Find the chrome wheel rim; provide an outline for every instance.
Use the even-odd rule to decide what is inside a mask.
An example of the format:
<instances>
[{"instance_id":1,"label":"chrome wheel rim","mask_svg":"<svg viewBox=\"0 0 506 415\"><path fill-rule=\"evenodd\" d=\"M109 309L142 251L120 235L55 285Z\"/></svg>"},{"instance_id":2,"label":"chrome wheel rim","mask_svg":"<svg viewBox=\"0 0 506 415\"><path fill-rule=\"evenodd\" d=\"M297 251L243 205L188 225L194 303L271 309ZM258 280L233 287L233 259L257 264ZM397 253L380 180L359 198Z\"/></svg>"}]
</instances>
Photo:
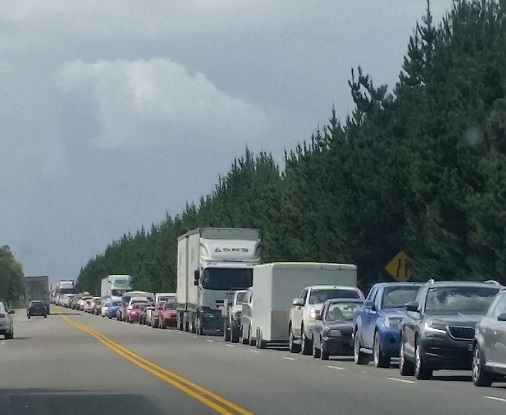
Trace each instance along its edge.
<instances>
[{"instance_id":1,"label":"chrome wheel rim","mask_svg":"<svg viewBox=\"0 0 506 415\"><path fill-rule=\"evenodd\" d=\"M374 347L374 361L375 365L378 365L379 359L379 346L377 336L375 336Z\"/></svg>"},{"instance_id":2,"label":"chrome wheel rim","mask_svg":"<svg viewBox=\"0 0 506 415\"><path fill-rule=\"evenodd\" d=\"M356 363L358 361L359 353L359 348L360 348L359 344L359 340L357 334L358 333L355 333L354 350L354 358Z\"/></svg>"},{"instance_id":3,"label":"chrome wheel rim","mask_svg":"<svg viewBox=\"0 0 506 415\"><path fill-rule=\"evenodd\" d=\"M421 356L420 349L417 344L416 351L416 371L419 372L420 372L421 364Z\"/></svg>"},{"instance_id":4,"label":"chrome wheel rim","mask_svg":"<svg viewBox=\"0 0 506 415\"><path fill-rule=\"evenodd\" d=\"M475 380L478 379L480 372L480 360L481 358L480 353L478 347L476 347L473 356L473 362L472 375Z\"/></svg>"}]
</instances>

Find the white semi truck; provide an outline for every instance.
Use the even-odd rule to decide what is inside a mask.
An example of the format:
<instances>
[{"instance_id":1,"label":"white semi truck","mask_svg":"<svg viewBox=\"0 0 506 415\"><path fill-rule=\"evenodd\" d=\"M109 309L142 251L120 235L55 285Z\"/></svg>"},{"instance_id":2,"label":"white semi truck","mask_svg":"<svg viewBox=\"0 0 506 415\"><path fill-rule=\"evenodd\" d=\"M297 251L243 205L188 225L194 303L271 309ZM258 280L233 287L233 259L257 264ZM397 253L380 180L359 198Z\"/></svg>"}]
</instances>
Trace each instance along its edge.
<instances>
[{"instance_id":1,"label":"white semi truck","mask_svg":"<svg viewBox=\"0 0 506 415\"><path fill-rule=\"evenodd\" d=\"M109 275L101 280L101 297L121 297L125 292L131 291L132 287L132 282L133 278L129 275L119 274Z\"/></svg>"},{"instance_id":2,"label":"white semi truck","mask_svg":"<svg viewBox=\"0 0 506 415\"><path fill-rule=\"evenodd\" d=\"M195 332L199 334L223 334L223 323L222 310L225 300L232 300L235 291L248 288L252 285L253 266L259 264L261 251L260 242L260 231L256 229L240 228L199 228L182 235L178 240L177 289L177 327L181 330Z\"/></svg>"}]
</instances>

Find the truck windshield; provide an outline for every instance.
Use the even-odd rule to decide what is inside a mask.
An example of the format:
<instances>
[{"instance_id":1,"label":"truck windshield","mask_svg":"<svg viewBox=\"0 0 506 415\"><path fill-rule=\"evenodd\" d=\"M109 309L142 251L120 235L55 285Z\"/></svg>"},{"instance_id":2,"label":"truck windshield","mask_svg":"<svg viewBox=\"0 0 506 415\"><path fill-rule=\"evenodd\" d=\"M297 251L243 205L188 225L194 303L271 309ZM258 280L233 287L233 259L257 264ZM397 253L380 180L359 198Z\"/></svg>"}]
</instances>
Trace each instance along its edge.
<instances>
[{"instance_id":1,"label":"truck windshield","mask_svg":"<svg viewBox=\"0 0 506 415\"><path fill-rule=\"evenodd\" d=\"M252 269L236 268L207 268L204 269L201 281L203 288L211 290L221 290L242 289L251 287L252 283L253 273Z\"/></svg>"},{"instance_id":2,"label":"truck windshield","mask_svg":"<svg viewBox=\"0 0 506 415\"><path fill-rule=\"evenodd\" d=\"M75 294L75 288L60 288L59 291L60 295L67 294Z\"/></svg>"},{"instance_id":3,"label":"truck windshield","mask_svg":"<svg viewBox=\"0 0 506 415\"><path fill-rule=\"evenodd\" d=\"M111 295L116 297L120 297L126 292L130 290L126 289L112 289L111 291Z\"/></svg>"}]
</instances>

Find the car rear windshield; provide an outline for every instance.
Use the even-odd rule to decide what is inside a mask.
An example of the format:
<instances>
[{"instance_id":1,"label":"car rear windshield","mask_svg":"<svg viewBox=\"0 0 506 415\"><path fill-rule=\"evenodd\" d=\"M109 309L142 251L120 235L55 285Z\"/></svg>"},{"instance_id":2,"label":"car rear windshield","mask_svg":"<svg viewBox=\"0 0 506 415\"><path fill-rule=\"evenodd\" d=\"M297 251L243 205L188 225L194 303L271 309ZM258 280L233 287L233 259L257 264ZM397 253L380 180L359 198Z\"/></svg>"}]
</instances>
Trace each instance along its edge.
<instances>
[{"instance_id":1,"label":"car rear windshield","mask_svg":"<svg viewBox=\"0 0 506 415\"><path fill-rule=\"evenodd\" d=\"M404 307L406 303L414 301L419 290L419 286L396 286L392 287L388 287L384 289L383 296L381 304L382 308L400 308Z\"/></svg>"},{"instance_id":2,"label":"car rear windshield","mask_svg":"<svg viewBox=\"0 0 506 415\"><path fill-rule=\"evenodd\" d=\"M343 298L353 298L359 299L361 294L356 290L334 289L312 289L309 298L309 304L321 304L330 299Z\"/></svg>"},{"instance_id":3,"label":"car rear windshield","mask_svg":"<svg viewBox=\"0 0 506 415\"><path fill-rule=\"evenodd\" d=\"M326 321L339 321L337 320L346 321L352 321L354 316L354 311L357 307L361 305L361 303L353 302L348 303L344 302L330 304L326 313L325 318Z\"/></svg>"},{"instance_id":4,"label":"car rear windshield","mask_svg":"<svg viewBox=\"0 0 506 415\"><path fill-rule=\"evenodd\" d=\"M174 302L167 302L166 304L165 302L164 309L167 310L176 310L176 303Z\"/></svg>"},{"instance_id":5,"label":"car rear windshield","mask_svg":"<svg viewBox=\"0 0 506 415\"><path fill-rule=\"evenodd\" d=\"M459 286L435 287L429 289L426 301L425 311L433 313L438 312L463 312L479 314L484 315L499 290L500 289L493 287Z\"/></svg>"}]
</instances>

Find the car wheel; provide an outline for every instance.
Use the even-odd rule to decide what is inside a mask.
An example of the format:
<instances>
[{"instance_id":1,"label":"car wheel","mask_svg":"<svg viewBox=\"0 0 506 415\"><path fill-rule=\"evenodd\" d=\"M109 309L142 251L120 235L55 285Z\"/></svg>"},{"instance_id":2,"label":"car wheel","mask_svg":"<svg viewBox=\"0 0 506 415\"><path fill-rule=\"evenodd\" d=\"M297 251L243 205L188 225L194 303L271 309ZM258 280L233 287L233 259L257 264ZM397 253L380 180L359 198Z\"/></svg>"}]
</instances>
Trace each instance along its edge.
<instances>
[{"instance_id":1,"label":"car wheel","mask_svg":"<svg viewBox=\"0 0 506 415\"><path fill-rule=\"evenodd\" d=\"M196 319L195 326L196 324L196 331L197 335L203 335L203 331L202 324L200 316L199 315Z\"/></svg>"},{"instance_id":2,"label":"car wheel","mask_svg":"<svg viewBox=\"0 0 506 415\"><path fill-rule=\"evenodd\" d=\"M32 317L28 314L27 317L29 319Z\"/></svg>"},{"instance_id":3,"label":"car wheel","mask_svg":"<svg viewBox=\"0 0 506 415\"><path fill-rule=\"evenodd\" d=\"M301 330L301 351L303 355L311 355L312 351L312 341L306 335L304 331L304 327L302 325Z\"/></svg>"},{"instance_id":4,"label":"car wheel","mask_svg":"<svg viewBox=\"0 0 506 415\"><path fill-rule=\"evenodd\" d=\"M4 335L4 338L7 340L13 339L14 337L14 332L12 331L9 333Z\"/></svg>"},{"instance_id":5,"label":"car wheel","mask_svg":"<svg viewBox=\"0 0 506 415\"><path fill-rule=\"evenodd\" d=\"M264 339L263 341L262 333L260 329L261 328L257 328L256 337L256 347L259 349L266 349L267 345L267 343Z\"/></svg>"},{"instance_id":6,"label":"car wheel","mask_svg":"<svg viewBox=\"0 0 506 415\"><path fill-rule=\"evenodd\" d=\"M253 338L252 336L251 329L251 325L249 325L248 332L249 345L252 346L256 346L256 338Z\"/></svg>"},{"instance_id":7,"label":"car wheel","mask_svg":"<svg viewBox=\"0 0 506 415\"><path fill-rule=\"evenodd\" d=\"M48 315L44 314L44 318L47 318L47 316Z\"/></svg>"},{"instance_id":8,"label":"car wheel","mask_svg":"<svg viewBox=\"0 0 506 415\"><path fill-rule=\"evenodd\" d=\"M478 344L476 344L473 352L472 373L472 379L474 386L487 387L493 385L494 375L486 369L485 364L485 360L483 355Z\"/></svg>"},{"instance_id":9,"label":"car wheel","mask_svg":"<svg viewBox=\"0 0 506 415\"><path fill-rule=\"evenodd\" d=\"M380 338L379 337L379 333L375 332L374 340L373 353L374 361L374 365L379 368L385 368L389 367L390 363L390 358L384 354L381 348Z\"/></svg>"},{"instance_id":10,"label":"car wheel","mask_svg":"<svg viewBox=\"0 0 506 415\"><path fill-rule=\"evenodd\" d=\"M159 325L161 329L165 329L166 328L166 324L164 319L161 320Z\"/></svg>"},{"instance_id":11,"label":"car wheel","mask_svg":"<svg viewBox=\"0 0 506 415\"><path fill-rule=\"evenodd\" d=\"M329 353L325 348L321 338L320 339L320 356L321 360L329 360Z\"/></svg>"},{"instance_id":12,"label":"car wheel","mask_svg":"<svg viewBox=\"0 0 506 415\"><path fill-rule=\"evenodd\" d=\"M357 333L358 332L355 332L354 339L354 362L358 365L364 365L368 363L368 358L365 353L364 353L360 350L361 346L359 337Z\"/></svg>"},{"instance_id":13,"label":"car wheel","mask_svg":"<svg viewBox=\"0 0 506 415\"><path fill-rule=\"evenodd\" d=\"M293 333L293 331L291 325L289 327L289 351L292 353L299 353L300 351L300 345L295 343L295 339Z\"/></svg>"},{"instance_id":14,"label":"car wheel","mask_svg":"<svg viewBox=\"0 0 506 415\"><path fill-rule=\"evenodd\" d=\"M317 348L316 345L316 343L313 338L312 347L312 354L314 358L320 358L321 356L321 348ZM320 344L321 346L321 343Z\"/></svg>"},{"instance_id":15,"label":"car wheel","mask_svg":"<svg viewBox=\"0 0 506 415\"><path fill-rule=\"evenodd\" d=\"M244 335L244 327L242 324L241 327L240 341L243 345L247 345L249 342L249 338L245 338Z\"/></svg>"},{"instance_id":16,"label":"car wheel","mask_svg":"<svg viewBox=\"0 0 506 415\"><path fill-rule=\"evenodd\" d=\"M414 374L416 379L423 380L430 380L433 375L433 369L429 364L425 362L424 354L422 345L417 342L415 348L415 372Z\"/></svg>"},{"instance_id":17,"label":"car wheel","mask_svg":"<svg viewBox=\"0 0 506 415\"><path fill-rule=\"evenodd\" d=\"M399 371L401 376L410 376L414 375L414 365L411 361L407 360L404 349L404 342L401 338L401 342L399 354Z\"/></svg>"}]
</instances>

